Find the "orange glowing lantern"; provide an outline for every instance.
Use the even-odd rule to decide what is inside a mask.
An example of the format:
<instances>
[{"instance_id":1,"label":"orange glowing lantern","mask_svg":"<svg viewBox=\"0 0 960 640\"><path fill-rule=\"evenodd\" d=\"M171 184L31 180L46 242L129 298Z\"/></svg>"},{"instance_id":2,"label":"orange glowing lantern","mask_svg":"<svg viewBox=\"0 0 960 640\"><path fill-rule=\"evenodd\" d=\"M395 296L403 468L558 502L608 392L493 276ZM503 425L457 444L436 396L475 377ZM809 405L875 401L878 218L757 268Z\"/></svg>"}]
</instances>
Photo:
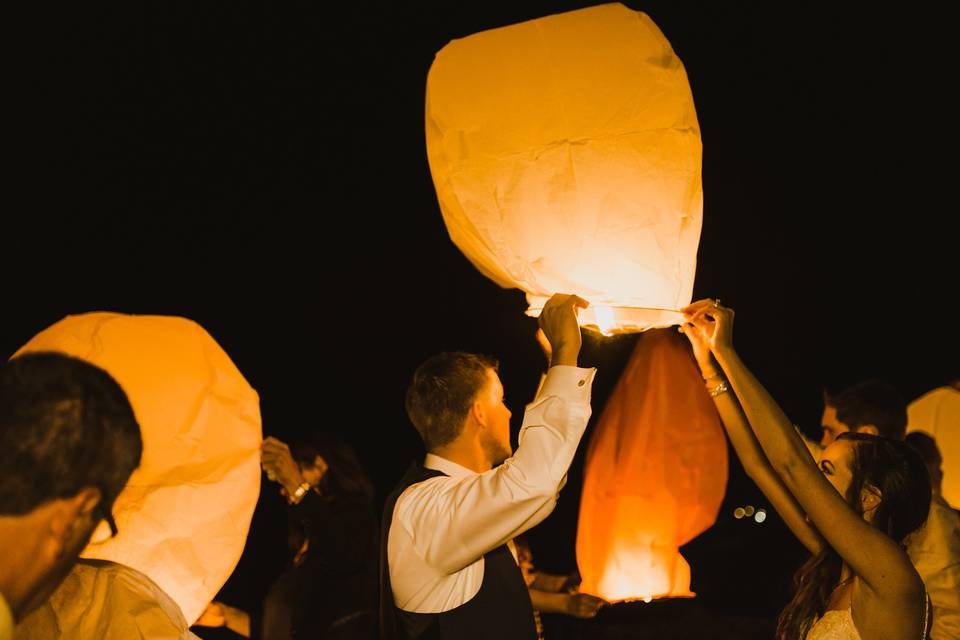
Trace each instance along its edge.
<instances>
[{"instance_id":1,"label":"orange glowing lantern","mask_svg":"<svg viewBox=\"0 0 960 640\"><path fill-rule=\"evenodd\" d=\"M141 463L114 504L114 513L119 532L118 537L89 545L81 556L122 563L146 575L177 603L187 621L193 623L230 575L241 555L259 493L261 424L258 396L223 350L201 326L180 317L134 316L111 313L91 313L65 318L34 337L17 352L57 350L94 363L109 372L125 389L141 427L144 446Z\"/></svg>"},{"instance_id":2,"label":"orange glowing lantern","mask_svg":"<svg viewBox=\"0 0 960 640\"><path fill-rule=\"evenodd\" d=\"M537 315L548 297L557 292L575 292L593 303L580 316L582 324L606 333L637 331L682 322L676 310L690 303L702 217L701 139L686 71L661 32L646 15L612 3L478 33L449 43L436 56L427 80L426 135L428 158L440 206L451 240L482 273L504 288L519 288L527 293L529 315Z\"/></svg>"},{"instance_id":3,"label":"orange glowing lantern","mask_svg":"<svg viewBox=\"0 0 960 640\"><path fill-rule=\"evenodd\" d=\"M923 431L935 439L942 457L942 497L954 508L960 507L960 389L948 386L935 389L912 401L908 407L908 432Z\"/></svg>"},{"instance_id":4,"label":"orange glowing lantern","mask_svg":"<svg viewBox=\"0 0 960 640\"><path fill-rule=\"evenodd\" d=\"M613 601L650 599L674 596L690 596L690 568L678 548L714 524L725 490L727 475L727 450L722 425L683 337L672 330L654 330L641 337L596 426L588 448L576 546L578 564L583 580L581 589Z\"/></svg>"}]
</instances>

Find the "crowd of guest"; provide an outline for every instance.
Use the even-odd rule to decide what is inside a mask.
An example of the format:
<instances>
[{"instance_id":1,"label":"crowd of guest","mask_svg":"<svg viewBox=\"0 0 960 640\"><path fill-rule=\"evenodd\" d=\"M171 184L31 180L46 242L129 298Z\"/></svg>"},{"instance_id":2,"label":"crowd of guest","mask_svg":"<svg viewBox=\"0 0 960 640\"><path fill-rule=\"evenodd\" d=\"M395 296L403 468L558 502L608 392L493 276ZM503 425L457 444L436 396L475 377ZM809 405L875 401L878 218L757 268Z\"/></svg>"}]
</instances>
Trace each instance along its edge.
<instances>
[{"instance_id":1,"label":"crowd of guest","mask_svg":"<svg viewBox=\"0 0 960 640\"><path fill-rule=\"evenodd\" d=\"M555 295L538 318L550 365L535 398L526 406L515 450L497 360L471 353L447 352L431 357L415 370L406 392L405 409L426 450L425 458L412 463L379 510L371 478L346 440L326 431L312 431L289 444L270 436L261 445L261 468L287 503L288 563L260 606L248 611L214 599L193 628L223 627L246 638L379 638L533 639L545 637L539 612L591 619L611 605L598 595L579 592L577 574L553 575L536 570L524 535L552 513L592 414L591 391L595 369L580 367L581 335L576 312L589 303L575 296ZM810 555L796 575L794 593L778 617L776 637L780 640L960 638L960 518L942 493L944 478L959 472L938 448L937 436L960 427L959 416L939 409L936 425L913 426L905 400L891 385L872 379L824 396L821 441L806 440L743 361L733 345L734 311L712 299L687 306L681 326L725 430L742 466ZM103 369L68 355L40 352L21 355L0 366L0 639L38 637L16 626L70 580L82 580L83 571L123 572L123 568L76 562L95 531L118 536L111 506L141 461L141 431L125 390ZM149 595L181 629L180 638L194 637L161 593ZM140 584L128 575L109 579ZM946 393L960 394L955 384Z\"/></svg>"}]
</instances>

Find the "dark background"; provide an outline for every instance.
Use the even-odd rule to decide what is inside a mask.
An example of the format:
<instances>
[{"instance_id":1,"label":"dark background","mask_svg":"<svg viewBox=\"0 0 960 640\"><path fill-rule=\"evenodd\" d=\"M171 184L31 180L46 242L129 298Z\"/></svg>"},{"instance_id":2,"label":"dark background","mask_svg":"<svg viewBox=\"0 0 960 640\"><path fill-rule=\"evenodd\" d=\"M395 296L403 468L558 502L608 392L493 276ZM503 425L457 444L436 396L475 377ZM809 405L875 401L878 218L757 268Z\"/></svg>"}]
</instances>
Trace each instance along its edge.
<instances>
[{"instance_id":1,"label":"dark background","mask_svg":"<svg viewBox=\"0 0 960 640\"><path fill-rule=\"evenodd\" d=\"M265 433L288 439L315 427L336 430L354 445L383 495L422 448L401 407L406 382L418 362L440 349L464 349L497 355L516 429L543 367L521 292L501 290L475 271L446 237L424 153L423 87L434 53L452 38L594 3L525 1L506 4L466 2L248 4L207 2L49 8L14 25L19 35L7 84L8 198L2 217L4 291L0 347L8 354L63 315L96 310L188 316L208 328L260 394ZM737 348L795 422L816 435L821 389L879 375L911 398L957 375L955 204L953 198L956 134L946 18L921 4L837 8L832 4L627 2L653 17L687 68L703 135L705 211L694 297L715 296L737 309ZM789 574L804 555L774 515L761 525L732 518L734 506L765 503L732 457L728 494L716 526L687 547L695 589L707 605L729 614L772 616L787 600ZM256 603L284 563L282 503L267 483L243 559L221 597L248 608ZM582 459L578 457L556 513L530 534L537 565L556 572L571 570ZM594 417L598 416L636 337L587 340L582 363L600 367L594 390Z\"/></svg>"}]
</instances>

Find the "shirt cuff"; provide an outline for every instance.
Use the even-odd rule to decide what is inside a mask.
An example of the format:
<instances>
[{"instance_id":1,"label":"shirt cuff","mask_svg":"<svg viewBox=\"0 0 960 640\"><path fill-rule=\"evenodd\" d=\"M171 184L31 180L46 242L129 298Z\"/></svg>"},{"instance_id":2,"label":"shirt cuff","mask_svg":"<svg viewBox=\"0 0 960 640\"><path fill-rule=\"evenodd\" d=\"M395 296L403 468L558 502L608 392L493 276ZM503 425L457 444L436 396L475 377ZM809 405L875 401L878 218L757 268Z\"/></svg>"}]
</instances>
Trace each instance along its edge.
<instances>
[{"instance_id":1,"label":"shirt cuff","mask_svg":"<svg viewBox=\"0 0 960 640\"><path fill-rule=\"evenodd\" d=\"M558 365L550 368L540 388L537 398L541 399L553 396L560 397L575 402L590 403L592 384L596 372L596 368L581 368L572 366Z\"/></svg>"}]
</instances>

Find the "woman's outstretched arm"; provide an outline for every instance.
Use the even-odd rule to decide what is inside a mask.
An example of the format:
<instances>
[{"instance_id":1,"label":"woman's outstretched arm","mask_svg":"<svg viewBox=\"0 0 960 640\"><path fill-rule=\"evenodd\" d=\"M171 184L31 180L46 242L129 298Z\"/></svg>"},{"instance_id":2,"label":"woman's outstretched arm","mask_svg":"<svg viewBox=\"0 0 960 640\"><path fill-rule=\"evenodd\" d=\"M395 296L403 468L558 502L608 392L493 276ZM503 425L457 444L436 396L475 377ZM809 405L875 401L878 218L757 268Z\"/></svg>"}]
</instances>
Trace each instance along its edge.
<instances>
[{"instance_id":1,"label":"woman's outstretched arm","mask_svg":"<svg viewBox=\"0 0 960 640\"><path fill-rule=\"evenodd\" d=\"M771 466L751 429L736 397L732 392L720 391L727 384L719 366L711 356L709 343L702 327L688 323L680 327L680 331L690 340L694 355L715 405L729 439L748 476L753 480L800 542L815 555L821 550L824 540L807 519L805 512Z\"/></svg>"},{"instance_id":2,"label":"woman's outstretched arm","mask_svg":"<svg viewBox=\"0 0 960 640\"><path fill-rule=\"evenodd\" d=\"M689 322L703 332L718 363L725 373L737 397L755 436L771 465L818 531L869 589L886 601L898 600L907 595L923 594L923 586L908 558L896 542L867 522L860 513L851 508L840 494L828 481L816 464L809 455L801 439L779 406L744 364L733 347L732 332L734 314L731 310L704 299L683 310Z\"/></svg>"}]
</instances>

